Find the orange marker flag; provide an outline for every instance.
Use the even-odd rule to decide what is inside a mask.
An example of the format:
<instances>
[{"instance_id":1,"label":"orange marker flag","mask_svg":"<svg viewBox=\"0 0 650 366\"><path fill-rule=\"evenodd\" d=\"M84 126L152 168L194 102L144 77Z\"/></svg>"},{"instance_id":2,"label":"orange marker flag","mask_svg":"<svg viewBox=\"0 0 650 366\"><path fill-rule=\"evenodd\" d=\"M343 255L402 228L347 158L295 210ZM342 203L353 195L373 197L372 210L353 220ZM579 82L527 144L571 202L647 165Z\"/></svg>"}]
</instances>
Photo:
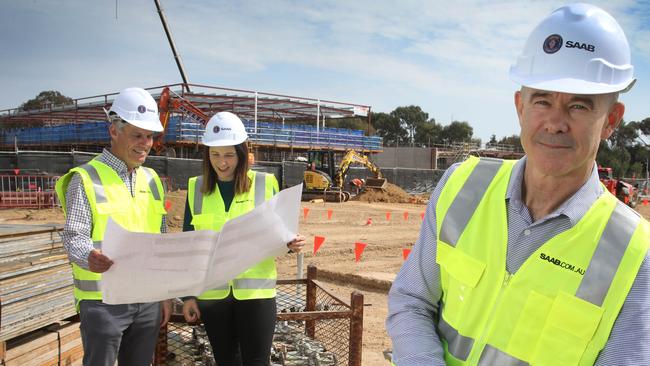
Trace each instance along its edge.
<instances>
[{"instance_id":1,"label":"orange marker flag","mask_svg":"<svg viewBox=\"0 0 650 366\"><path fill-rule=\"evenodd\" d=\"M421 220L424 220L425 214L425 212L421 212L420 214Z\"/></svg>"},{"instance_id":2,"label":"orange marker flag","mask_svg":"<svg viewBox=\"0 0 650 366\"><path fill-rule=\"evenodd\" d=\"M14 171L15 175L19 175L20 171L20 169L16 169L18 168L14 169Z\"/></svg>"},{"instance_id":3,"label":"orange marker flag","mask_svg":"<svg viewBox=\"0 0 650 366\"><path fill-rule=\"evenodd\" d=\"M172 205L170 200L166 200L164 206L166 211L169 211Z\"/></svg>"},{"instance_id":4,"label":"orange marker flag","mask_svg":"<svg viewBox=\"0 0 650 366\"><path fill-rule=\"evenodd\" d=\"M314 239L314 244L313 253L315 256L321 246L325 240L325 237L319 236L315 236Z\"/></svg>"},{"instance_id":5,"label":"orange marker flag","mask_svg":"<svg viewBox=\"0 0 650 366\"><path fill-rule=\"evenodd\" d=\"M309 208L305 207L304 209L303 207L303 218L306 219L307 217L309 212Z\"/></svg>"},{"instance_id":6,"label":"orange marker flag","mask_svg":"<svg viewBox=\"0 0 650 366\"><path fill-rule=\"evenodd\" d=\"M389 221L390 221L391 217L391 212L386 212L386 220Z\"/></svg>"},{"instance_id":7,"label":"orange marker flag","mask_svg":"<svg viewBox=\"0 0 650 366\"><path fill-rule=\"evenodd\" d=\"M366 243L359 242L355 242L355 261L358 262L359 262L362 254L364 250L367 245Z\"/></svg>"},{"instance_id":8,"label":"orange marker flag","mask_svg":"<svg viewBox=\"0 0 650 366\"><path fill-rule=\"evenodd\" d=\"M404 248L403 251L403 260L407 260L408 257L411 251L411 249L409 248Z\"/></svg>"},{"instance_id":9,"label":"orange marker flag","mask_svg":"<svg viewBox=\"0 0 650 366\"><path fill-rule=\"evenodd\" d=\"M332 216L333 212L333 209L328 209L327 212L327 216L328 220L330 220Z\"/></svg>"},{"instance_id":10,"label":"orange marker flag","mask_svg":"<svg viewBox=\"0 0 650 366\"><path fill-rule=\"evenodd\" d=\"M643 205L648 205L648 199L643 199Z\"/></svg>"},{"instance_id":11,"label":"orange marker flag","mask_svg":"<svg viewBox=\"0 0 650 366\"><path fill-rule=\"evenodd\" d=\"M408 220L409 215L408 211L405 211L403 214L404 220Z\"/></svg>"}]
</instances>

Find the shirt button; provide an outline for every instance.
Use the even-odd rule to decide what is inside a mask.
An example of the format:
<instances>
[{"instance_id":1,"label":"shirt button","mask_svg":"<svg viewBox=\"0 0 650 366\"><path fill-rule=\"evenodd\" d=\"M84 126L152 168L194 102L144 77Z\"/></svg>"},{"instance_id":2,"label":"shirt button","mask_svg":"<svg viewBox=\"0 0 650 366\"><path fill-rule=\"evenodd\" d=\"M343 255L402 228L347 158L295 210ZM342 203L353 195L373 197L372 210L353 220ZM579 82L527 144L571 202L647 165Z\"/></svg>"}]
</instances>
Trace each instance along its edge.
<instances>
[{"instance_id":1,"label":"shirt button","mask_svg":"<svg viewBox=\"0 0 650 366\"><path fill-rule=\"evenodd\" d=\"M525 231L524 229L524 234L525 236L529 236L531 234L531 230L530 229L526 229Z\"/></svg>"}]
</instances>

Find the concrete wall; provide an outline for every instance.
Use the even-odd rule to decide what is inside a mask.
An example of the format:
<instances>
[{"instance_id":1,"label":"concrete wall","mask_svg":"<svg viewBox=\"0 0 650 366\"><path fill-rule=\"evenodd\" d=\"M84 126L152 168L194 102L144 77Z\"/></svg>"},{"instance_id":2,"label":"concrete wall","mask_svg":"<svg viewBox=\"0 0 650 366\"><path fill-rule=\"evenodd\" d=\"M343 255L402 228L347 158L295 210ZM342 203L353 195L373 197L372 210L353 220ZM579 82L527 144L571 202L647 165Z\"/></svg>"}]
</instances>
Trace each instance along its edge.
<instances>
[{"instance_id":1,"label":"concrete wall","mask_svg":"<svg viewBox=\"0 0 650 366\"><path fill-rule=\"evenodd\" d=\"M71 168L85 163L94 158L97 154L73 152L26 152L0 152L0 174L14 174L13 169L20 169L21 174L34 174L63 175ZM173 189L186 189L188 178L201 174L201 160L195 159L183 159L154 156L149 156L146 161L145 166L153 168L161 176L170 177ZM427 169L393 168L382 167L382 173L390 183L396 184L409 192L430 192L444 171ZM307 168L306 163L296 162L258 162L253 166L254 170L275 174L282 188L302 183L303 171ZM351 166L346 179L346 183L355 178L365 178L371 174L365 167Z\"/></svg>"},{"instance_id":2,"label":"concrete wall","mask_svg":"<svg viewBox=\"0 0 650 366\"><path fill-rule=\"evenodd\" d=\"M431 159L431 148L409 147L384 147L383 152L372 155L372 159L375 164L382 168L391 168L396 167L403 168L426 169L430 169L433 167Z\"/></svg>"}]
</instances>

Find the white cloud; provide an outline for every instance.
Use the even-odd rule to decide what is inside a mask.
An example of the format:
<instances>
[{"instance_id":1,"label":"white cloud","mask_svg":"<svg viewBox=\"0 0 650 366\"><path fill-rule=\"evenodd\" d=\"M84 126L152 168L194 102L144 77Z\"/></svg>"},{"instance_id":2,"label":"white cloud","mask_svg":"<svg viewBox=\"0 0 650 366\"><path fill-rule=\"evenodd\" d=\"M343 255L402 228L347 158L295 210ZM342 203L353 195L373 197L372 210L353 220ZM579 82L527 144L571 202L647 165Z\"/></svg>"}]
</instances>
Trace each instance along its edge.
<instances>
[{"instance_id":1,"label":"white cloud","mask_svg":"<svg viewBox=\"0 0 650 366\"><path fill-rule=\"evenodd\" d=\"M419 104L431 115L447 120L451 115L468 121L486 137L492 132L502 135L514 133L511 92L516 87L507 78L508 67L513 62L532 27L547 14L565 2L463 0L455 2L413 0L401 1L331 1L312 2L284 0L232 2L228 1L164 0L162 5L191 82L369 104L376 110L389 111L402 104ZM74 97L116 91L128 85L150 86L178 82L180 78L153 4L149 2L118 1L118 16L115 20L115 3L72 1L52 3L45 1L26 1L7 5L0 17L0 42L6 51L0 61L0 68L12 71L1 76L3 107L14 107L44 89L58 89ZM618 19L629 36L640 76L650 77L650 5L630 0L613 2L597 1ZM627 111L638 116L650 113L633 95ZM635 93L648 96L648 87L639 82Z\"/></svg>"}]
</instances>

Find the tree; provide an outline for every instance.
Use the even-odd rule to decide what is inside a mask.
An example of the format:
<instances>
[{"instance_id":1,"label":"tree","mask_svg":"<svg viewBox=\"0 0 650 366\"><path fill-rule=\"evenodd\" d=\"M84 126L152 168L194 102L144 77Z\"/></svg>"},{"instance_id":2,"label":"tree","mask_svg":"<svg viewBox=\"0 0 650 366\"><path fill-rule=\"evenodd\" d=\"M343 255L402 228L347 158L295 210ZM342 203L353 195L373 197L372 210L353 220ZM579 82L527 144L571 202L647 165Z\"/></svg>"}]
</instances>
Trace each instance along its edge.
<instances>
[{"instance_id":1,"label":"tree","mask_svg":"<svg viewBox=\"0 0 650 366\"><path fill-rule=\"evenodd\" d=\"M411 105L409 106L404 106L398 107L390 113L391 116L398 119L400 123L406 130L408 139L411 143L415 143L415 138L417 127L427 122L428 118L428 113L424 112L419 106Z\"/></svg>"},{"instance_id":2,"label":"tree","mask_svg":"<svg viewBox=\"0 0 650 366\"><path fill-rule=\"evenodd\" d=\"M435 123L435 119L431 119L421 124L416 127L414 143L419 146L430 146L440 142L441 134L443 129L441 125Z\"/></svg>"},{"instance_id":3,"label":"tree","mask_svg":"<svg viewBox=\"0 0 650 366\"><path fill-rule=\"evenodd\" d=\"M523 146L522 148L521 140L519 135L514 134L514 135L504 137L500 139L497 143L497 145L508 147L512 147L514 151L523 151Z\"/></svg>"},{"instance_id":4,"label":"tree","mask_svg":"<svg viewBox=\"0 0 650 366\"><path fill-rule=\"evenodd\" d=\"M458 143L465 142L469 142L472 138L473 133L473 129L468 122L462 121L454 121L449 125L443 127L441 135L442 137L442 142L448 144Z\"/></svg>"},{"instance_id":5,"label":"tree","mask_svg":"<svg viewBox=\"0 0 650 366\"><path fill-rule=\"evenodd\" d=\"M497 141L495 133L490 136L490 140L486 143L486 148L497 145Z\"/></svg>"},{"instance_id":6,"label":"tree","mask_svg":"<svg viewBox=\"0 0 650 366\"><path fill-rule=\"evenodd\" d=\"M374 126L378 135L383 137L383 142L385 146L395 146L403 144L407 141L407 131L402 127L399 119L383 112L377 113L373 112L371 121L373 121Z\"/></svg>"},{"instance_id":7,"label":"tree","mask_svg":"<svg viewBox=\"0 0 650 366\"><path fill-rule=\"evenodd\" d=\"M368 132L368 122L366 118L351 117L349 118L345 118L327 119L325 123L327 127L345 128L355 130L360 130ZM370 135L376 132L374 128L371 124L370 129Z\"/></svg>"},{"instance_id":8,"label":"tree","mask_svg":"<svg viewBox=\"0 0 650 366\"><path fill-rule=\"evenodd\" d=\"M38 94L35 98L29 100L22 104L21 109L25 111L42 109L56 106L60 106L64 105L73 104L73 100L57 91L43 91Z\"/></svg>"}]
</instances>

